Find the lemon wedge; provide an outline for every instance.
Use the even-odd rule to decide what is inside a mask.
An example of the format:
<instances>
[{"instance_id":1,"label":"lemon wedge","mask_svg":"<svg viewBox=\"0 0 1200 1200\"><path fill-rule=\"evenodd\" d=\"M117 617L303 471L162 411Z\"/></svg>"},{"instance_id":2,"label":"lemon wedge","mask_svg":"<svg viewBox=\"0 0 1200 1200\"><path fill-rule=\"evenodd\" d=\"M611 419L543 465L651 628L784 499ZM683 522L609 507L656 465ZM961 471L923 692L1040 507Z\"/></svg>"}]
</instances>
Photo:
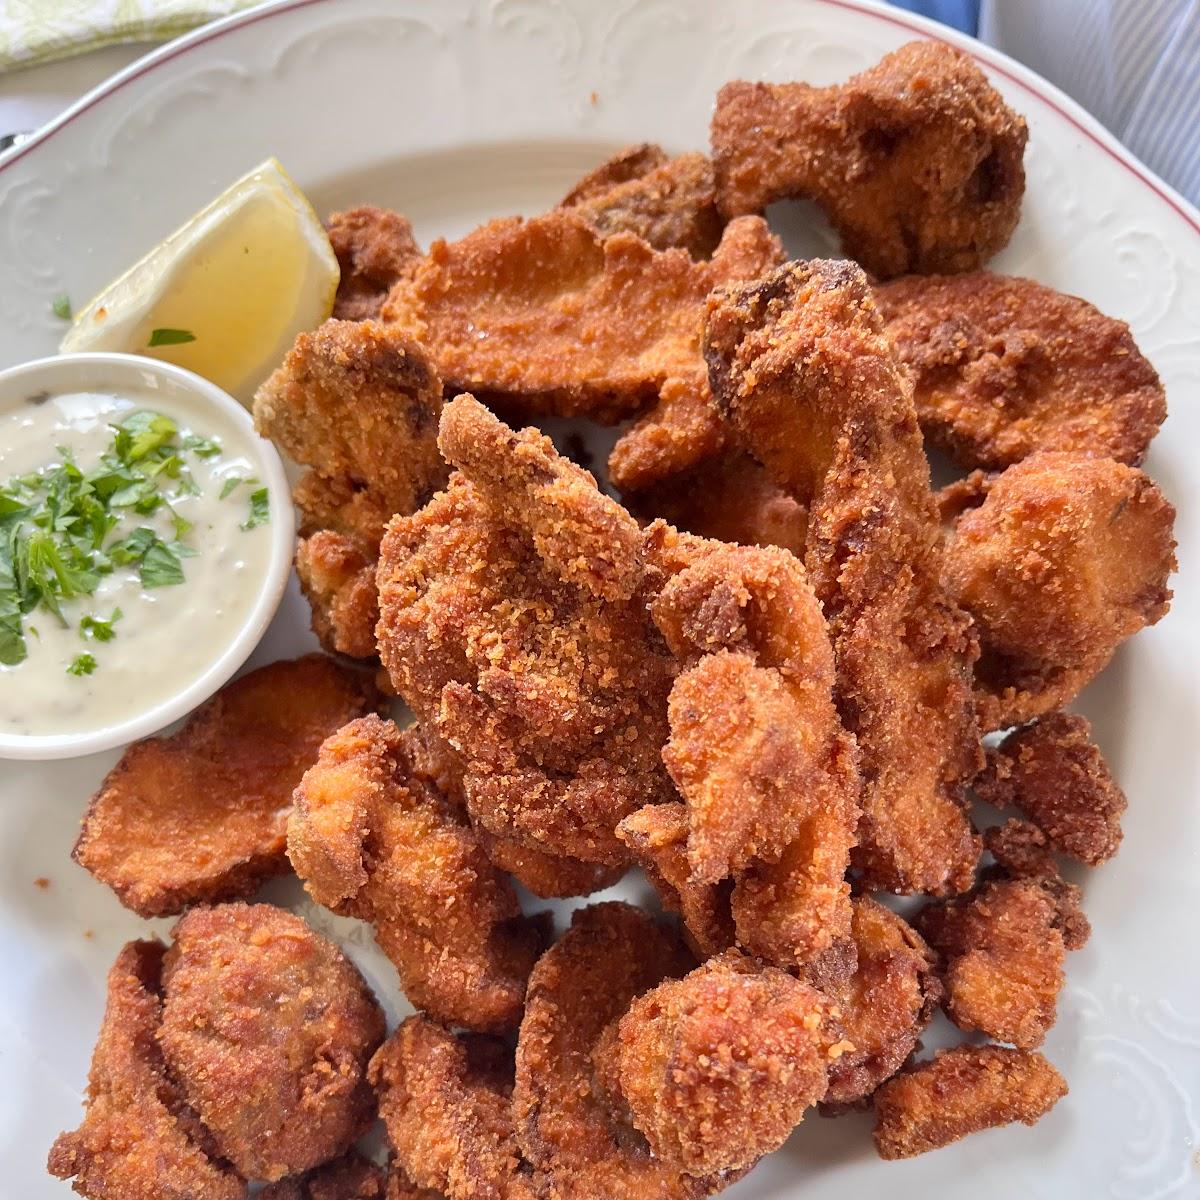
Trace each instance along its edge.
<instances>
[{"instance_id":1,"label":"lemon wedge","mask_svg":"<svg viewBox=\"0 0 1200 1200\"><path fill-rule=\"evenodd\" d=\"M320 220L301 191L273 157L242 177L104 290L78 314L60 346L61 351L123 351L164 359L204 376L245 403L290 348L297 334L320 323L331 314L340 269Z\"/></svg>"}]
</instances>

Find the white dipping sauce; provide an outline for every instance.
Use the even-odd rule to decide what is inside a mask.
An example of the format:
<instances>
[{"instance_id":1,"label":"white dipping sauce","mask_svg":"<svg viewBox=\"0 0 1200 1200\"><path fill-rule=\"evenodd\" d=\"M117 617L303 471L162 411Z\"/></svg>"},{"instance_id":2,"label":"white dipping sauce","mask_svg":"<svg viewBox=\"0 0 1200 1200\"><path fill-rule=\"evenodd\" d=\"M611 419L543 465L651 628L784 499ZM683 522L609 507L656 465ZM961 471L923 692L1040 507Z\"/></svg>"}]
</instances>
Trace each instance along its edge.
<instances>
[{"instance_id":1,"label":"white dipping sauce","mask_svg":"<svg viewBox=\"0 0 1200 1200\"><path fill-rule=\"evenodd\" d=\"M97 468L101 455L112 448L113 427L140 409L163 414L176 422L179 442L192 434L219 442L220 452L207 458L187 451L181 454L198 493L174 495L180 489L168 485L173 511L193 525L182 539L196 554L182 558L184 583L144 589L137 565L118 566L102 578L94 593L62 602L65 628L52 613L39 606L23 617L27 657L13 666L0 664L0 733L38 736L99 731L119 724L169 699L202 675L243 627L261 590L272 546L269 522L243 530L250 513L250 494L264 483L240 483L222 500L221 491L230 478L250 479L260 474L259 461L247 434L218 411L186 398L147 393L82 392L38 397L0 413L0 484L60 464L65 449L85 475ZM107 547L141 527L150 527L167 543L177 540L171 510L164 505L147 516L126 509L104 543ZM122 611L111 640L101 642L82 634L79 623L85 615L107 620L118 607ZM96 664L91 674L73 675L66 670L80 654L91 654Z\"/></svg>"}]
</instances>

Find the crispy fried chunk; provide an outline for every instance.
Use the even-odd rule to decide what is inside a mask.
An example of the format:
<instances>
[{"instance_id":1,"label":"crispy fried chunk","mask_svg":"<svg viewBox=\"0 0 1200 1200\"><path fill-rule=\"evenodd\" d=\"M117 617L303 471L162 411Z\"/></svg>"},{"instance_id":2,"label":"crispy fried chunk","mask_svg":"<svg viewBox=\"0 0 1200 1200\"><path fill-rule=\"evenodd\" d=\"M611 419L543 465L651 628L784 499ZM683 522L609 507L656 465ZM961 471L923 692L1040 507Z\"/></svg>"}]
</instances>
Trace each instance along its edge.
<instances>
[{"instance_id":1,"label":"crispy fried chunk","mask_svg":"<svg viewBox=\"0 0 1200 1200\"><path fill-rule=\"evenodd\" d=\"M259 1200L385 1200L385 1172L353 1150L340 1158L316 1168L302 1175L289 1177L267 1186L258 1193ZM437 1200L432 1195L426 1200Z\"/></svg>"},{"instance_id":2,"label":"crispy fried chunk","mask_svg":"<svg viewBox=\"0 0 1200 1200\"><path fill-rule=\"evenodd\" d=\"M360 320L377 318L390 288L423 257L413 237L410 223L403 216L368 204L332 214L325 226L342 272L334 303L333 315L335 319Z\"/></svg>"},{"instance_id":3,"label":"crispy fried chunk","mask_svg":"<svg viewBox=\"0 0 1200 1200\"><path fill-rule=\"evenodd\" d=\"M330 530L319 530L306 538L301 538L296 549L296 569L302 590L312 609L312 627L324 647L331 652L365 660L376 655L375 626L378 620L378 598L376 584L376 557L374 549L364 545L361 540Z\"/></svg>"}]
</instances>

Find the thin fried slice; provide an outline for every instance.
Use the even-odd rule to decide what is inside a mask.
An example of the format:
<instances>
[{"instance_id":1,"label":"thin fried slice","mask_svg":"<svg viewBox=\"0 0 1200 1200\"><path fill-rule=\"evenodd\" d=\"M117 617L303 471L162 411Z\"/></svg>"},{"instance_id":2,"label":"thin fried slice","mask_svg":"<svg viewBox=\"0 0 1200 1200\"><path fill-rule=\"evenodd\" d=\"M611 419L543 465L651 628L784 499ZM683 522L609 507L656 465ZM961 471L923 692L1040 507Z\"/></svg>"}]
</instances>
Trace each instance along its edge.
<instances>
[{"instance_id":1,"label":"thin fried slice","mask_svg":"<svg viewBox=\"0 0 1200 1200\"><path fill-rule=\"evenodd\" d=\"M875 298L899 357L913 372L915 401L924 436L966 468L1002 468L1040 449L1094 454L1138 465L1167 412L1164 391L1155 369L1139 350L1126 323L1106 317L1087 302L1025 279L980 272L956 276L910 276L876 287Z\"/></svg>"},{"instance_id":2,"label":"thin fried slice","mask_svg":"<svg viewBox=\"0 0 1200 1200\"><path fill-rule=\"evenodd\" d=\"M144 917L171 915L194 903L249 896L266 878L286 871L286 827L292 792L326 735L380 703L370 679L318 654L272 663L229 684L198 709L178 733L133 744L109 773L89 805L72 857L113 890L124 905Z\"/></svg>"},{"instance_id":3,"label":"thin fried slice","mask_svg":"<svg viewBox=\"0 0 1200 1200\"><path fill-rule=\"evenodd\" d=\"M819 204L841 236L844 252L883 279L908 272L971 271L1005 246L1017 224L1025 183L1023 157L1027 136L1026 122L1012 111L967 54L943 42L908 43L844 84L818 89L805 84L728 83L719 92L712 122L711 137L721 209L727 216L760 211L770 202L787 197L805 197Z\"/></svg>"},{"instance_id":4,"label":"thin fried slice","mask_svg":"<svg viewBox=\"0 0 1200 1200\"><path fill-rule=\"evenodd\" d=\"M577 212L559 209L529 220L511 218L491 222L456 243L435 242L426 260L394 289L383 311L384 321L425 345L447 387L501 397L506 406L524 413L552 413L610 421L637 411L656 399L664 382L673 378L700 379L699 326L704 297L712 287L732 279L753 277L778 260L779 245L758 217L730 224L710 262L697 263L682 249L658 251L630 232L603 238Z\"/></svg>"},{"instance_id":5,"label":"thin fried slice","mask_svg":"<svg viewBox=\"0 0 1200 1200\"><path fill-rule=\"evenodd\" d=\"M83 1122L78 1130L58 1136L49 1154L48 1170L56 1178L74 1180L72 1189L89 1200L246 1200L246 1183L217 1156L211 1142L168 1071L157 1038L162 1016L161 976L164 947L158 941L136 941L124 946L109 974L107 1003L90 1069Z\"/></svg>"},{"instance_id":6,"label":"thin fried slice","mask_svg":"<svg viewBox=\"0 0 1200 1200\"><path fill-rule=\"evenodd\" d=\"M573 207L611 192L614 187L645 177L668 162L669 157L662 147L652 143L639 143L628 146L617 152L582 177L561 201L560 207Z\"/></svg>"},{"instance_id":7,"label":"thin fried slice","mask_svg":"<svg viewBox=\"0 0 1200 1200\"><path fill-rule=\"evenodd\" d=\"M868 887L900 891L955 892L970 886L980 847L961 803L966 783L982 764L971 686L971 668L978 651L967 616L953 602L942 585L940 532L909 385L884 334L862 271L845 262L790 263L756 284L726 289L710 297L704 343L714 395L743 444L809 513L805 567L828 620L837 666L837 700L843 718L858 740L864 785L857 860Z\"/></svg>"},{"instance_id":8,"label":"thin fried slice","mask_svg":"<svg viewBox=\"0 0 1200 1200\"><path fill-rule=\"evenodd\" d=\"M946 1146L972 1133L1016 1122L1034 1125L1068 1092L1064 1078L1040 1053L995 1046L962 1046L940 1052L935 1058L893 1078L876 1092L874 1102L877 1120L874 1138L880 1158L896 1159L909 1157Z\"/></svg>"},{"instance_id":9,"label":"thin fried slice","mask_svg":"<svg viewBox=\"0 0 1200 1200\"><path fill-rule=\"evenodd\" d=\"M509 881L492 866L471 830L443 796L413 770L413 736L400 732L394 724L373 715L353 721L326 740L298 788L288 832L288 853L313 898L337 912L370 921L381 949L395 965L405 992L413 1004L450 1023L494 1033L517 1026L527 977L542 946L538 926L524 919Z\"/></svg>"},{"instance_id":10,"label":"thin fried slice","mask_svg":"<svg viewBox=\"0 0 1200 1200\"><path fill-rule=\"evenodd\" d=\"M367 547L358 539L329 530L320 530L297 542L296 569L302 590L311 607L313 630L328 651L358 658L373 658L376 653L375 629L378 619L378 597L376 583L376 556L373 548Z\"/></svg>"},{"instance_id":11,"label":"thin fried slice","mask_svg":"<svg viewBox=\"0 0 1200 1200\"><path fill-rule=\"evenodd\" d=\"M332 214L326 223L326 230L340 267L341 275L334 303L333 315L335 319L360 320L377 318L390 288L419 261L422 255L413 237L410 223L400 214L374 206L365 205Z\"/></svg>"}]
</instances>

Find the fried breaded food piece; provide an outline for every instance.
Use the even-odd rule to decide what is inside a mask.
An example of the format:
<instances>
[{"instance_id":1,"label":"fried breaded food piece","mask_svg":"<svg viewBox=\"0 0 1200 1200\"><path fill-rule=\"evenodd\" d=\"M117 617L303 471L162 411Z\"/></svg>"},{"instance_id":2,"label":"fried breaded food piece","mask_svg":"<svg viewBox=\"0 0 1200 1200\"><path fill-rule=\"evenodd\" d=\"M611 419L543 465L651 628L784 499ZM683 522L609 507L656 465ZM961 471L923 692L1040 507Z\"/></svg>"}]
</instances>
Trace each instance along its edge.
<instances>
[{"instance_id":1,"label":"fried breaded food piece","mask_svg":"<svg viewBox=\"0 0 1200 1200\"><path fill-rule=\"evenodd\" d=\"M698 259L711 256L720 240L723 223L717 209L714 174L710 159L699 153L687 153L671 159L658 147L646 144L625 149L581 179L558 206L581 215L604 238L620 232L634 233L656 249L682 248Z\"/></svg>"},{"instance_id":2,"label":"fried breaded food piece","mask_svg":"<svg viewBox=\"0 0 1200 1200\"><path fill-rule=\"evenodd\" d=\"M915 918L915 926L944 958L945 1012L960 1028L979 1031L1024 1049L1039 1046L1056 1019L1056 1000L1064 982L1065 944L1055 899L1034 879L1005 879L984 883L968 896L925 907Z\"/></svg>"},{"instance_id":3,"label":"fried breaded food piece","mask_svg":"<svg viewBox=\"0 0 1200 1200\"><path fill-rule=\"evenodd\" d=\"M391 515L416 511L443 484L449 472L436 447L437 426L442 406L441 382L434 366L418 344L375 322L329 320L313 331L301 333L279 368L259 388L253 405L257 431L275 441L290 458L309 468L292 495L301 513L301 534L327 528L360 539L368 546L376 546Z\"/></svg>"},{"instance_id":4,"label":"fried breaded food piece","mask_svg":"<svg viewBox=\"0 0 1200 1200\"><path fill-rule=\"evenodd\" d=\"M1061 707L1107 664L1120 642L1165 615L1172 594L1166 583L1175 566L1173 528L1174 510L1148 475L1113 460L1059 452L1038 452L1011 467L993 481L982 505L960 516L945 556L945 575L949 589L974 619L984 650L975 672L984 728L1004 728Z\"/></svg>"},{"instance_id":5,"label":"fried breaded food piece","mask_svg":"<svg viewBox=\"0 0 1200 1200\"><path fill-rule=\"evenodd\" d=\"M542 946L538 926L524 919L509 881L491 865L474 834L445 798L413 770L413 737L373 714L350 723L324 741L316 761L298 785L288 831L288 854L313 899L339 913L371 922L381 949L394 964L410 1002L449 1023L496 1033L519 1023L527 976Z\"/></svg>"},{"instance_id":6,"label":"fried breaded food piece","mask_svg":"<svg viewBox=\"0 0 1200 1200\"><path fill-rule=\"evenodd\" d=\"M759 217L731 223L710 262L697 263L683 250L656 250L632 232L603 238L578 212L560 208L528 220L513 218L492 221L456 243L436 242L411 278L397 285L384 308L383 320L424 345L448 387L499 397L507 409L614 421L654 402L665 382L673 378L703 380L698 341L704 295L714 286L733 279L753 277L779 260L779 244Z\"/></svg>"},{"instance_id":7,"label":"fried breaded food piece","mask_svg":"<svg viewBox=\"0 0 1200 1200\"><path fill-rule=\"evenodd\" d=\"M399 1166L416 1185L455 1200L531 1200L539 1193L529 1164L523 1162L514 1132L510 1102L513 1072L511 1053L500 1040L479 1034L456 1035L422 1015L407 1018L371 1060L370 1078L379 1098L379 1110Z\"/></svg>"},{"instance_id":8,"label":"fried breaded food piece","mask_svg":"<svg viewBox=\"0 0 1200 1200\"><path fill-rule=\"evenodd\" d=\"M374 1102L365 1078L368 1060L385 1035L384 1016L364 979L333 943L317 934L293 914L269 905L232 904L190 910L173 928L174 943L164 959L162 1021L158 1036L166 1060L189 1102L212 1135L217 1151L245 1176L270 1181L311 1169L345 1152L374 1119Z\"/></svg>"},{"instance_id":9,"label":"fried breaded food piece","mask_svg":"<svg viewBox=\"0 0 1200 1200\"><path fill-rule=\"evenodd\" d=\"M380 572L381 656L400 695L465 759L464 791L473 823L544 853L614 867L629 861L614 829L624 816L645 804L673 799L674 791L658 753L666 737L666 701L675 665L647 616L636 523L615 502L601 494L588 474L557 454L548 440L531 429L516 435L468 396L448 404L443 420L443 448L459 468L448 489L417 515L395 519L383 544Z\"/></svg>"},{"instance_id":10,"label":"fried breaded food piece","mask_svg":"<svg viewBox=\"0 0 1200 1200\"><path fill-rule=\"evenodd\" d=\"M377 565L375 548L364 546L361 540L330 530L319 530L308 537L300 539L297 546L295 564L301 587L312 611L312 627L324 647L332 652L365 659L376 655L375 629L378 619L378 597L375 577Z\"/></svg>"},{"instance_id":11,"label":"fried breaded food piece","mask_svg":"<svg viewBox=\"0 0 1200 1200\"><path fill-rule=\"evenodd\" d=\"M299 1176L293 1176L267 1186L258 1193L259 1200L385 1200L385 1172L353 1150L342 1157ZM426 1200L437 1200L436 1195L428 1195Z\"/></svg>"},{"instance_id":12,"label":"fried breaded food piece","mask_svg":"<svg viewBox=\"0 0 1200 1200\"><path fill-rule=\"evenodd\" d=\"M718 94L710 131L720 207L726 216L760 211L775 199L802 197L816 201L839 233L845 253L882 279L909 272L957 272L975 269L1006 245L1018 221L1025 182L1023 158L1028 133L1025 120L1012 111L967 54L941 42L916 41L899 48L844 84L818 89L805 84L728 83Z\"/></svg>"},{"instance_id":13,"label":"fried breaded food piece","mask_svg":"<svg viewBox=\"0 0 1200 1200\"><path fill-rule=\"evenodd\" d=\"M873 1137L881 1159L907 1158L946 1146L974 1132L1016 1122L1033 1125L1067 1093L1066 1081L1040 1053L1006 1047L964 1045L939 1052L934 1058L894 1077L875 1093L876 1129Z\"/></svg>"},{"instance_id":14,"label":"fried breaded food piece","mask_svg":"<svg viewBox=\"0 0 1200 1200\"><path fill-rule=\"evenodd\" d=\"M296 660L275 662L233 681L195 711L183 728L169 736L137 742L126 750L89 804L71 857L114 891L124 906L145 917L175 914L190 904L251 895L264 879L286 871L286 825L292 791L325 737L347 721L378 705L380 697L368 678L315 653Z\"/></svg>"},{"instance_id":15,"label":"fried breaded food piece","mask_svg":"<svg viewBox=\"0 0 1200 1200\"><path fill-rule=\"evenodd\" d=\"M552 854L513 838L498 837L482 825L474 830L481 846L494 866L511 875L525 888L540 898L562 898L588 895L614 885L627 871L627 863L611 865L588 862L567 856Z\"/></svg>"},{"instance_id":16,"label":"fried breaded food piece","mask_svg":"<svg viewBox=\"0 0 1200 1200\"><path fill-rule=\"evenodd\" d=\"M717 291L709 300L704 344L714 395L745 446L809 513L805 566L829 624L837 666L837 705L859 745L864 786L857 861L870 888L943 894L970 887L980 847L961 804L965 785L982 764L971 686L971 667L978 651L968 619L943 588L940 534L910 388L885 336L862 272L849 263L816 261L786 265L756 284Z\"/></svg>"},{"instance_id":17,"label":"fried breaded food piece","mask_svg":"<svg viewBox=\"0 0 1200 1200\"><path fill-rule=\"evenodd\" d=\"M1042 829L1055 849L1092 867L1112 858L1121 844L1121 817L1128 803L1091 738L1091 725L1081 716L1059 712L1042 717L1009 735L998 749L989 751L987 770L972 784L979 797L999 808L1017 807Z\"/></svg>"},{"instance_id":18,"label":"fried breaded food piece","mask_svg":"<svg viewBox=\"0 0 1200 1200\"><path fill-rule=\"evenodd\" d=\"M601 1050L615 1055L615 1076L632 1118L659 1160L697 1177L750 1168L764 1155L778 1148L803 1118L805 1112L826 1094L828 1070L845 1048L834 1005L822 993L781 970L762 966L735 951L728 951L681 979L666 981L635 999L620 1021L615 1045L606 1041Z\"/></svg>"},{"instance_id":19,"label":"fried breaded food piece","mask_svg":"<svg viewBox=\"0 0 1200 1200\"><path fill-rule=\"evenodd\" d=\"M167 1068L157 1037L162 1017L161 976L164 947L158 941L134 941L124 946L108 976L107 1002L90 1069L83 1121L78 1130L58 1136L49 1154L48 1171L58 1179L73 1179L73 1191L93 1200L246 1200L246 1183L222 1161Z\"/></svg>"},{"instance_id":20,"label":"fried breaded food piece","mask_svg":"<svg viewBox=\"0 0 1200 1200\"><path fill-rule=\"evenodd\" d=\"M835 1111L868 1098L883 1081L891 1077L909 1057L932 1016L942 993L935 971L935 957L920 935L904 920L868 896L855 897L852 928L857 954L857 970L844 992L835 992L844 1038L852 1046L833 1063L823 1104Z\"/></svg>"},{"instance_id":21,"label":"fried breaded food piece","mask_svg":"<svg viewBox=\"0 0 1200 1200\"><path fill-rule=\"evenodd\" d=\"M332 314L335 319L360 320L377 318L388 293L397 281L411 270L423 255L413 238L411 224L399 213L369 205L365 205L332 214L326 223L326 231L340 267L341 273Z\"/></svg>"},{"instance_id":22,"label":"fried breaded food piece","mask_svg":"<svg viewBox=\"0 0 1200 1200\"><path fill-rule=\"evenodd\" d=\"M912 372L917 410L924 436L964 467L1004 468L1036 451L1059 450L1098 455L1137 465L1166 415L1165 393L1154 368L1140 352L1126 323L1105 316L1085 301L1022 278L979 272L955 276L908 276L874 288L875 299L900 358Z\"/></svg>"},{"instance_id":23,"label":"fried breaded food piece","mask_svg":"<svg viewBox=\"0 0 1200 1200\"><path fill-rule=\"evenodd\" d=\"M643 1200L650 1195L663 1200L691 1200L712 1190L653 1157L645 1144L615 1117L593 1078L592 1054L605 1028L624 1013L633 999L669 977L682 975L691 965L682 946L639 910L623 903L604 903L575 911L570 928L540 959L531 976L525 1014L518 1039L513 1114L517 1137L526 1158L547 1177L549 1194L564 1200Z\"/></svg>"},{"instance_id":24,"label":"fried breaded food piece","mask_svg":"<svg viewBox=\"0 0 1200 1200\"><path fill-rule=\"evenodd\" d=\"M807 528L806 509L775 483L763 468L748 455L735 449L709 459L693 470L633 495L628 501L634 514L648 518L660 517L677 528L710 539L750 546L778 546L803 558Z\"/></svg>"}]
</instances>

